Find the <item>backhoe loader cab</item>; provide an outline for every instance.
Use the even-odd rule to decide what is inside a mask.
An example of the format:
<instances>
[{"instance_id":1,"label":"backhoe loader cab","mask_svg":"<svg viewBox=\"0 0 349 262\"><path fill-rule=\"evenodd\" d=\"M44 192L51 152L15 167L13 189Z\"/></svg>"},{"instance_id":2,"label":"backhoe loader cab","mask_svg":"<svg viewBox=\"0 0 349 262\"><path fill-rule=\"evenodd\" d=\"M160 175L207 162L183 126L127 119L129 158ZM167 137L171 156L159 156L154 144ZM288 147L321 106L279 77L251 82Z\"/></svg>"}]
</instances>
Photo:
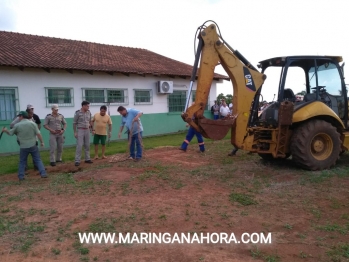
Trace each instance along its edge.
<instances>
[{"instance_id":1,"label":"backhoe loader cab","mask_svg":"<svg viewBox=\"0 0 349 262\"><path fill-rule=\"evenodd\" d=\"M280 81L278 89L276 102L272 103L261 112L259 118L251 118L257 120L249 126L257 125L272 126L278 126L278 110L281 103L287 101L293 103L293 111L295 112L317 101L322 102L337 115L346 130L348 127L348 109L347 92L343 74L343 67L338 64L343 61L341 57L329 56L292 56L288 57L279 57L265 60L260 62L258 66L264 74L270 67L281 67ZM293 79L295 75L288 72L296 68L303 73L295 76L300 79ZM296 95L302 89L303 100L297 99ZM292 83L304 83L303 86L292 87ZM255 104L258 104L259 94L255 96ZM305 119L298 119L294 124L307 120ZM291 86L286 86L286 83L291 83ZM262 85L260 93L264 91ZM338 120L336 117L332 122Z\"/></svg>"},{"instance_id":2,"label":"backhoe loader cab","mask_svg":"<svg viewBox=\"0 0 349 262\"><path fill-rule=\"evenodd\" d=\"M256 68L239 52L231 47L223 38L217 25L212 20L213 24L207 26L205 22L197 31L199 40L184 112L180 115L191 127L200 132L204 137L214 139L222 139L231 128L231 143L237 148L259 154L264 159L271 160L290 157L298 165L306 169L319 170L330 168L335 164L341 153L349 150L348 110L348 102L346 86L344 81L342 57L336 56L293 56L272 58L259 62L260 71ZM216 64L221 64L231 80L233 89L233 109L232 116L221 120L215 120L204 118L204 111L214 74ZM260 111L260 102L264 100L262 90L275 85L275 99ZM279 69L279 78L274 82L268 82L268 72L270 68ZM190 94L196 77L197 81L195 104L188 107ZM297 92L302 92L303 100L297 99Z\"/></svg>"}]
</instances>

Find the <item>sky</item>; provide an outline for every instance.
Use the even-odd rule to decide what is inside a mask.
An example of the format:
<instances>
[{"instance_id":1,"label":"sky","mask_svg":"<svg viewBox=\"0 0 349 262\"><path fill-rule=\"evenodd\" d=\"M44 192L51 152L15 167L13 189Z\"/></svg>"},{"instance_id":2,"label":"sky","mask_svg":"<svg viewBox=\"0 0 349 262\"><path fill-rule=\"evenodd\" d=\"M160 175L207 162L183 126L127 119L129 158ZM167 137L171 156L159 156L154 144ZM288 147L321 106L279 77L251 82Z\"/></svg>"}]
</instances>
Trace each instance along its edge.
<instances>
[{"instance_id":1,"label":"sky","mask_svg":"<svg viewBox=\"0 0 349 262\"><path fill-rule=\"evenodd\" d=\"M146 49L170 58L192 65L194 61L194 41L196 29L207 20L212 20L217 23L224 39L233 48L241 53L255 66L260 61L273 57L293 55L338 55L349 61L349 31L347 27L349 23L349 1L345 0L200 0L52 0L0 0L0 30L62 38ZM271 72L263 86L276 90L279 76L277 72ZM223 84L218 84L217 96L220 93L232 94L232 83L224 80ZM272 100L274 91L268 91L265 95L264 100ZM222 68L217 68L216 72L227 75ZM344 74L349 75L348 63Z\"/></svg>"}]
</instances>

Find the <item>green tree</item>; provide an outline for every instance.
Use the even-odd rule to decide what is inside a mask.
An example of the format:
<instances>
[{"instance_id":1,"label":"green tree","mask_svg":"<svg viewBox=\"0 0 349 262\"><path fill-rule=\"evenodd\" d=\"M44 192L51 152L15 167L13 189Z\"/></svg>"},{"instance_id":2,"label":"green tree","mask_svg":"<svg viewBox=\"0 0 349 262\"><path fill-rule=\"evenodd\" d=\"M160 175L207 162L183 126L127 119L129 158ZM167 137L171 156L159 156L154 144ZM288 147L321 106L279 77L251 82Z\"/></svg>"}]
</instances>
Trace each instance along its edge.
<instances>
[{"instance_id":1,"label":"green tree","mask_svg":"<svg viewBox=\"0 0 349 262\"><path fill-rule=\"evenodd\" d=\"M227 94L229 95L226 95L226 102L229 106L230 103L232 103L233 97L231 94Z\"/></svg>"},{"instance_id":2,"label":"green tree","mask_svg":"<svg viewBox=\"0 0 349 262\"><path fill-rule=\"evenodd\" d=\"M217 104L221 104L221 100L223 99L226 100L226 98L224 94L222 93L220 93L217 97L216 101L217 99Z\"/></svg>"}]
</instances>

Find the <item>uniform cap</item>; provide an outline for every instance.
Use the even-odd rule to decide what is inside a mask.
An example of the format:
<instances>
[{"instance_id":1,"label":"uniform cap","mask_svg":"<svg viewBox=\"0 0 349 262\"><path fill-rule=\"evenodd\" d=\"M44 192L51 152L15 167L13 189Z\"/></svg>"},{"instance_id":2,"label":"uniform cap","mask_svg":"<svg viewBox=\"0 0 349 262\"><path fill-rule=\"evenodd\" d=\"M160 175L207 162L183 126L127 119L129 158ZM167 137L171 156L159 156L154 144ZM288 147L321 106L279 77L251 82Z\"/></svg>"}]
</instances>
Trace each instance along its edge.
<instances>
[{"instance_id":1,"label":"uniform cap","mask_svg":"<svg viewBox=\"0 0 349 262\"><path fill-rule=\"evenodd\" d=\"M53 109L58 110L59 108L58 104L54 104L50 107Z\"/></svg>"}]
</instances>

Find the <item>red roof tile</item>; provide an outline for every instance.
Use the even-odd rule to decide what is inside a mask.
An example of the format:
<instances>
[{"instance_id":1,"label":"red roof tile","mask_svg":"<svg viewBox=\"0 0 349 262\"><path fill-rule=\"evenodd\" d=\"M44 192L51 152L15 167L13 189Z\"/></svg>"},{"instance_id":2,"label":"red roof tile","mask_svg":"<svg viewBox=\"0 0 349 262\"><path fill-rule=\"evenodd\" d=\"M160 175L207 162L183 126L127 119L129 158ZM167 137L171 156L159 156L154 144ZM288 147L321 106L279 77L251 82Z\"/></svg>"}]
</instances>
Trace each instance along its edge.
<instances>
[{"instance_id":1,"label":"red roof tile","mask_svg":"<svg viewBox=\"0 0 349 262\"><path fill-rule=\"evenodd\" d=\"M0 65L4 66L27 67L50 69L63 69L112 72L142 74L163 75L185 77L190 77L192 72L192 66L163 56L145 49L117 46L95 43L64 39L0 31ZM230 80L227 76L215 74L215 79L223 79Z\"/></svg>"}]
</instances>

